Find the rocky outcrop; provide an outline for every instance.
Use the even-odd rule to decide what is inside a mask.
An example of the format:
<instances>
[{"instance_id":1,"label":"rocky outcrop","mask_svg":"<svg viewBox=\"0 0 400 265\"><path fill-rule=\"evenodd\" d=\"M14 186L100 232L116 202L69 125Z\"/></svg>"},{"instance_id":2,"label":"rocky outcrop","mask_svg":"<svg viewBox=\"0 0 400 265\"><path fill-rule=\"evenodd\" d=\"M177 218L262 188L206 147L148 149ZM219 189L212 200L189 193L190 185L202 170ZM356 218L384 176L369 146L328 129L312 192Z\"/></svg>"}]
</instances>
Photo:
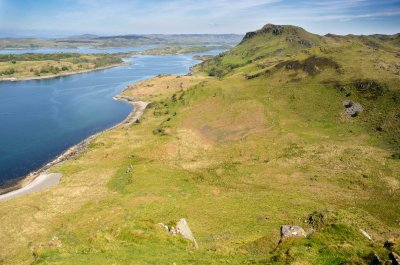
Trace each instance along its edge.
<instances>
[{"instance_id":1,"label":"rocky outcrop","mask_svg":"<svg viewBox=\"0 0 400 265\"><path fill-rule=\"evenodd\" d=\"M281 228L281 240L279 241L282 241L287 238L294 237L306 237L307 235L303 228L299 226L293 225L282 225Z\"/></svg>"},{"instance_id":2,"label":"rocky outcrop","mask_svg":"<svg viewBox=\"0 0 400 265\"><path fill-rule=\"evenodd\" d=\"M368 99L376 99L382 96L388 91L388 87L373 80L359 80L354 82L354 86L359 94Z\"/></svg>"},{"instance_id":3,"label":"rocky outcrop","mask_svg":"<svg viewBox=\"0 0 400 265\"><path fill-rule=\"evenodd\" d=\"M344 100L343 103L343 105L345 109L345 114L346 112L347 117L352 118L356 117L363 111L363 107L360 103L351 101L352 100Z\"/></svg>"},{"instance_id":4,"label":"rocky outcrop","mask_svg":"<svg viewBox=\"0 0 400 265\"><path fill-rule=\"evenodd\" d=\"M279 25L267 24L262 28L256 31L246 33L241 43L245 42L247 40L252 38L257 35L263 34L270 33L276 36L282 34L284 30L285 26Z\"/></svg>"},{"instance_id":5,"label":"rocky outcrop","mask_svg":"<svg viewBox=\"0 0 400 265\"><path fill-rule=\"evenodd\" d=\"M400 257L397 253L393 252L392 252L389 254L389 258L391 262L391 264L395 265L399 265L400 263Z\"/></svg>"},{"instance_id":6,"label":"rocky outcrop","mask_svg":"<svg viewBox=\"0 0 400 265\"><path fill-rule=\"evenodd\" d=\"M185 218L183 218L179 220L176 226L176 228L183 237L193 242L196 248L198 248L198 246L197 242L192 233L191 229L190 229L188 224Z\"/></svg>"},{"instance_id":7,"label":"rocky outcrop","mask_svg":"<svg viewBox=\"0 0 400 265\"><path fill-rule=\"evenodd\" d=\"M59 238L55 236L56 237L54 237L49 241L48 246L51 248L60 248L62 247L62 243L60 239Z\"/></svg>"},{"instance_id":8,"label":"rocky outcrop","mask_svg":"<svg viewBox=\"0 0 400 265\"><path fill-rule=\"evenodd\" d=\"M184 238L193 242L195 248L198 248L198 244L187 222L185 218L181 218L176 224L175 226L169 226L163 223L159 223L160 226L166 230L164 231L166 231L172 235L180 235Z\"/></svg>"}]
</instances>

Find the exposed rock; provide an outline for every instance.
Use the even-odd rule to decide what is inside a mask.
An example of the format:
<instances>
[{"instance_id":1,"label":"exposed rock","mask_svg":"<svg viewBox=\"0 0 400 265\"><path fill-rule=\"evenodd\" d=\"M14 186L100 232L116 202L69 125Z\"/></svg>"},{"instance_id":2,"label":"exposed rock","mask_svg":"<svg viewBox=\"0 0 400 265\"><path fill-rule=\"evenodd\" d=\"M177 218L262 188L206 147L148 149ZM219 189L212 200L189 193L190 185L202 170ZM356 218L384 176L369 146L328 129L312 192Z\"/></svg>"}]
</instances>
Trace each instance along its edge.
<instances>
[{"instance_id":1,"label":"exposed rock","mask_svg":"<svg viewBox=\"0 0 400 265\"><path fill-rule=\"evenodd\" d=\"M375 252L372 256L369 264L372 265L380 265L384 264L381 260L379 256L378 256Z\"/></svg>"},{"instance_id":2,"label":"exposed rock","mask_svg":"<svg viewBox=\"0 0 400 265\"><path fill-rule=\"evenodd\" d=\"M267 24L260 29L256 31L251 32L247 32L244 37L242 41L242 43L247 40L252 38L257 35L262 34L270 33L276 36L279 35L281 35L284 31L285 27L289 27L287 26L279 25Z\"/></svg>"},{"instance_id":3,"label":"exposed rock","mask_svg":"<svg viewBox=\"0 0 400 265\"><path fill-rule=\"evenodd\" d=\"M172 226L170 227L169 227L163 223L159 223L158 225L159 225L172 235L176 235L178 234L187 239L193 242L195 247L198 248L198 244L192 233L186 220L187 219L181 218L176 225L176 228Z\"/></svg>"},{"instance_id":4,"label":"exposed rock","mask_svg":"<svg viewBox=\"0 0 400 265\"><path fill-rule=\"evenodd\" d=\"M346 115L350 118L353 117L353 118L358 116L360 112L364 111L363 110L363 106L360 103L351 101L349 100L344 100L343 103L343 107L344 105Z\"/></svg>"},{"instance_id":5,"label":"exposed rock","mask_svg":"<svg viewBox=\"0 0 400 265\"><path fill-rule=\"evenodd\" d=\"M62 247L62 243L60 239L59 238L55 236L56 237L54 237L50 240L48 244L50 246L48 247L55 248L60 248Z\"/></svg>"},{"instance_id":6,"label":"exposed rock","mask_svg":"<svg viewBox=\"0 0 400 265\"><path fill-rule=\"evenodd\" d=\"M395 240L393 239L389 239L388 241L387 239L384 243L384 247L389 250L392 250L393 248L396 244Z\"/></svg>"},{"instance_id":7,"label":"exposed rock","mask_svg":"<svg viewBox=\"0 0 400 265\"><path fill-rule=\"evenodd\" d=\"M382 96L388 91L388 87L375 81L371 80L358 80L353 83L354 86L361 95L368 99L376 99L381 96Z\"/></svg>"},{"instance_id":8,"label":"exposed rock","mask_svg":"<svg viewBox=\"0 0 400 265\"><path fill-rule=\"evenodd\" d=\"M333 60L329 58L315 56L311 56L309 57L303 61L294 60L290 60L279 63L274 66L278 69L283 68L283 67L288 70L302 70L308 74L311 75L315 75L321 72L321 70L328 68L332 68L337 70L338 72L340 69L340 67L338 63L337 63Z\"/></svg>"},{"instance_id":9,"label":"exposed rock","mask_svg":"<svg viewBox=\"0 0 400 265\"><path fill-rule=\"evenodd\" d=\"M393 265L399 265L400 263L400 257L397 253L393 252L392 251L389 255L389 259L390 259Z\"/></svg>"},{"instance_id":10,"label":"exposed rock","mask_svg":"<svg viewBox=\"0 0 400 265\"><path fill-rule=\"evenodd\" d=\"M281 228L281 241L287 238L292 237L306 237L307 234L306 233L302 227L294 225L282 225Z\"/></svg>"},{"instance_id":11,"label":"exposed rock","mask_svg":"<svg viewBox=\"0 0 400 265\"><path fill-rule=\"evenodd\" d=\"M363 229L359 229L360 232L368 239L372 241L372 237L365 231Z\"/></svg>"},{"instance_id":12,"label":"exposed rock","mask_svg":"<svg viewBox=\"0 0 400 265\"><path fill-rule=\"evenodd\" d=\"M133 171L133 166L131 165L127 168L126 173L129 173Z\"/></svg>"},{"instance_id":13,"label":"exposed rock","mask_svg":"<svg viewBox=\"0 0 400 265\"><path fill-rule=\"evenodd\" d=\"M176 226L179 233L185 238L193 242L196 248L198 248L198 246L197 242L192 233L186 220L187 219L181 218L183 219L180 219Z\"/></svg>"}]
</instances>

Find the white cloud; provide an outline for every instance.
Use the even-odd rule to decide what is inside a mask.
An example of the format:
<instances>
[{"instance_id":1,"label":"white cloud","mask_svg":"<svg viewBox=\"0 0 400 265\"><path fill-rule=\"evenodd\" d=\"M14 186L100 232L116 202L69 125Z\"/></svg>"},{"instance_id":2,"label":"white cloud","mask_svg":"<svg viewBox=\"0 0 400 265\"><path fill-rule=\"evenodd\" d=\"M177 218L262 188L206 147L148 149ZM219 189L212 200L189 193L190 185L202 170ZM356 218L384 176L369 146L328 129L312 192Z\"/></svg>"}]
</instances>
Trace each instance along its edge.
<instances>
[{"instance_id":1,"label":"white cloud","mask_svg":"<svg viewBox=\"0 0 400 265\"><path fill-rule=\"evenodd\" d=\"M28 26L38 30L59 31L73 31L81 33L116 34L135 33L241 33L258 28L267 23L306 25L311 28L320 28L318 23L341 23L358 21L360 25L367 19L392 17L400 15L400 10L393 8L400 1L396 0L380 0L381 7L377 6L376 1L368 0L337 0L323 1L301 0L297 1L281 0L175 0L166 1L162 0L146 1L136 0L64 0L61 6L46 14L41 14L40 10L24 13L23 20L16 12L11 19L0 18L0 25L10 25L16 29L26 29ZM12 0L0 0L0 12L5 10L1 4ZM387 5L392 6L392 8L383 8ZM371 4L378 7L372 8Z\"/></svg>"}]
</instances>

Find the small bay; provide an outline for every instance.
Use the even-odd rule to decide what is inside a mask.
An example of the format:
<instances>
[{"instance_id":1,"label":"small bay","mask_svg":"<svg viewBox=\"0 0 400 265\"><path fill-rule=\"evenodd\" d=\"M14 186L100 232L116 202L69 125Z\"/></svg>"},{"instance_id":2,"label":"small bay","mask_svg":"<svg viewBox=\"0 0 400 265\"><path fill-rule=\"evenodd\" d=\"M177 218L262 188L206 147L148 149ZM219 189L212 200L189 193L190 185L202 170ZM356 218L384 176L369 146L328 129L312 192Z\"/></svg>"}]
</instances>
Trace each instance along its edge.
<instances>
[{"instance_id":1,"label":"small bay","mask_svg":"<svg viewBox=\"0 0 400 265\"><path fill-rule=\"evenodd\" d=\"M149 56L137 56L124 59L133 64L108 69L50 79L10 82L0 82L0 185L17 178L22 177L30 172L39 168L53 159L67 149L91 135L103 130L109 128L125 119L132 109L131 105L125 102L113 100L113 96L117 95L130 83L152 77L161 74L186 74L191 66L200 62L193 59L193 55L215 55L222 51L217 50L203 53L179 55Z\"/></svg>"}]
</instances>

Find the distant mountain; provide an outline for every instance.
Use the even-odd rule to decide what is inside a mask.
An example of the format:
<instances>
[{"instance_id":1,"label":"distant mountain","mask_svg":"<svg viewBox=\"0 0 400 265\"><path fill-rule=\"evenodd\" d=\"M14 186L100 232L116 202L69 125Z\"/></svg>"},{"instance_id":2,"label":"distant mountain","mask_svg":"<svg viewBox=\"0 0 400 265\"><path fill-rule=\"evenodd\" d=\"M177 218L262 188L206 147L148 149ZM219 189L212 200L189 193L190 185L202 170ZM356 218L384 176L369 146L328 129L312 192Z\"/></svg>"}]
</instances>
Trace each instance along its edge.
<instances>
[{"instance_id":1,"label":"distant mountain","mask_svg":"<svg viewBox=\"0 0 400 265\"><path fill-rule=\"evenodd\" d=\"M133 35L125 35L109 36L104 36L96 37L96 39L117 39L134 40L143 39L147 39L149 38L143 35L137 35L131 34Z\"/></svg>"},{"instance_id":2,"label":"distant mountain","mask_svg":"<svg viewBox=\"0 0 400 265\"><path fill-rule=\"evenodd\" d=\"M71 36L71 38L96 38L100 36L93 34L83 34L81 35Z\"/></svg>"},{"instance_id":3,"label":"distant mountain","mask_svg":"<svg viewBox=\"0 0 400 265\"><path fill-rule=\"evenodd\" d=\"M19 38L22 36L18 36L20 35L4 32L0 32L0 38Z\"/></svg>"}]
</instances>

